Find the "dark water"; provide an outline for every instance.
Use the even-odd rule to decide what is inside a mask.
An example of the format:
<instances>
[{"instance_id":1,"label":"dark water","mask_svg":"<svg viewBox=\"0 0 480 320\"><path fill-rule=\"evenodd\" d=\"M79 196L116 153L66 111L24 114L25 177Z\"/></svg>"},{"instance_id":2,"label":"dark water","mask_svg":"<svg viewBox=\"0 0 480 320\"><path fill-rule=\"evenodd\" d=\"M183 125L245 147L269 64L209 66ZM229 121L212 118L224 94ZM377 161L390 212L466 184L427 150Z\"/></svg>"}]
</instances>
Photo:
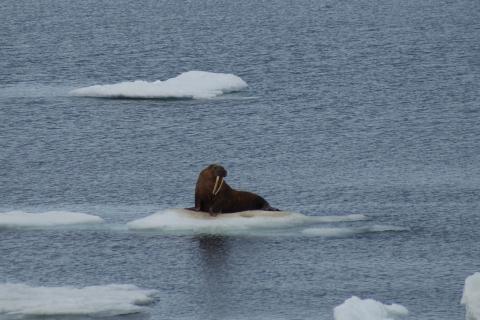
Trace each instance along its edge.
<instances>
[{"instance_id":1,"label":"dark water","mask_svg":"<svg viewBox=\"0 0 480 320\"><path fill-rule=\"evenodd\" d=\"M460 300L465 277L479 270L480 112L480 2L472 0L448 1L246 1L1 1L0 7L0 211L18 210L33 211L63 210L92 213L117 226L165 208L191 206L197 173L207 164L220 161L229 171L228 181L232 186L261 193L273 206L310 215L366 214L373 223L408 227L410 232L360 234L341 238L294 236L191 236L133 232L115 228L18 230L0 230L0 281L55 286L128 283L159 290L158 300L144 317L155 319L333 319L332 308L353 295L408 307L411 319L463 319L464 313ZM150 81L170 78L189 70L234 73L250 84L248 90L208 100L121 100L72 97L67 92L76 87L141 79Z\"/></svg>"}]
</instances>

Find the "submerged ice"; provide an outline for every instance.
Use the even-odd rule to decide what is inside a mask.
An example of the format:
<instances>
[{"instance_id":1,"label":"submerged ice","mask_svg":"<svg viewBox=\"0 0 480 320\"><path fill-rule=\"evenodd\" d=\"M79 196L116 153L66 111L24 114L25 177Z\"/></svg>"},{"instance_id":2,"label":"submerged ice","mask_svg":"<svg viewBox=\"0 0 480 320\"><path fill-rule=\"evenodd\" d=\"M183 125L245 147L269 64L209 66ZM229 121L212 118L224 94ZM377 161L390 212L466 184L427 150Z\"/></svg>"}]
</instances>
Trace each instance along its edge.
<instances>
[{"instance_id":1,"label":"submerged ice","mask_svg":"<svg viewBox=\"0 0 480 320\"><path fill-rule=\"evenodd\" d=\"M23 284L0 284L0 315L15 316L53 316L66 315L111 316L141 312L146 309L141 306L153 302L156 290L141 289L133 285L123 285L115 284L100 286L90 286L82 288L66 287L34 287Z\"/></svg>"},{"instance_id":2,"label":"submerged ice","mask_svg":"<svg viewBox=\"0 0 480 320\"><path fill-rule=\"evenodd\" d=\"M60 211L52 211L40 213L31 213L20 211L12 211L8 212L0 213L0 228L19 227L46 227L61 226L83 224L95 224L104 222L104 220L97 216L83 213Z\"/></svg>"},{"instance_id":3,"label":"submerged ice","mask_svg":"<svg viewBox=\"0 0 480 320\"><path fill-rule=\"evenodd\" d=\"M393 320L400 319L408 315L408 309L401 305L395 304L387 305L372 299L361 299L355 296L353 296L345 301L344 303L334 308L334 320Z\"/></svg>"},{"instance_id":4,"label":"submerged ice","mask_svg":"<svg viewBox=\"0 0 480 320\"><path fill-rule=\"evenodd\" d=\"M465 305L466 311L466 320L480 320L480 273L477 272L472 275L468 276L465 280L463 295L461 301L462 304Z\"/></svg>"},{"instance_id":5,"label":"submerged ice","mask_svg":"<svg viewBox=\"0 0 480 320\"><path fill-rule=\"evenodd\" d=\"M408 231L408 228L394 226L382 225L371 225L373 226L351 227L322 227L308 228L303 230L302 233L306 235L325 237L347 237L358 234L370 233L383 232L391 232Z\"/></svg>"},{"instance_id":6,"label":"submerged ice","mask_svg":"<svg viewBox=\"0 0 480 320\"><path fill-rule=\"evenodd\" d=\"M115 84L97 85L76 89L71 91L71 95L87 97L118 98L131 98L144 99L155 98L159 99L178 98L196 99L211 98L221 95L225 93L238 91L247 87L247 83L237 76L232 74L205 72L203 71L190 71L164 81L159 80L152 82L143 81L139 80L131 82L123 82Z\"/></svg>"}]
</instances>

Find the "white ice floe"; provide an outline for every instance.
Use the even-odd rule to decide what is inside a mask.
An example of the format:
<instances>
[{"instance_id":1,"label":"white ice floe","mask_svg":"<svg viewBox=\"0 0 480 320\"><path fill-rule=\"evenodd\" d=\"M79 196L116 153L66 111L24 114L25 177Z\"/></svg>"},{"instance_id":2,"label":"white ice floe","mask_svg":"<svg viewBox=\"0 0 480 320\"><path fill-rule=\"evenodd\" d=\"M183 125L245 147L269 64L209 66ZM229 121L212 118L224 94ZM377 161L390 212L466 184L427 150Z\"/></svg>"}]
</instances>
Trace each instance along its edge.
<instances>
[{"instance_id":1,"label":"white ice floe","mask_svg":"<svg viewBox=\"0 0 480 320\"><path fill-rule=\"evenodd\" d=\"M29 227L44 227L63 226L83 224L95 224L104 222L104 220L98 216L82 213L58 211L52 211L40 213L31 213L19 211L8 212L0 213L0 228Z\"/></svg>"},{"instance_id":2,"label":"white ice floe","mask_svg":"<svg viewBox=\"0 0 480 320\"><path fill-rule=\"evenodd\" d=\"M303 230L302 233L308 235L324 237L346 237L351 236L357 234L370 233L383 232L408 231L408 228L399 227L395 226L377 225L372 226L356 227L322 227L308 228Z\"/></svg>"},{"instance_id":3,"label":"white ice floe","mask_svg":"<svg viewBox=\"0 0 480 320\"><path fill-rule=\"evenodd\" d=\"M401 305L395 304L387 305L372 299L361 299L355 296L353 296L345 301L344 303L334 308L334 320L394 320L399 319L408 315L408 309Z\"/></svg>"},{"instance_id":4,"label":"white ice floe","mask_svg":"<svg viewBox=\"0 0 480 320\"><path fill-rule=\"evenodd\" d=\"M155 230L176 231L188 231L202 233L218 233L262 229L287 228L310 223L338 221L353 221L367 219L362 215L332 216L307 216L299 213L279 211L249 211L225 214L221 214L215 217L210 216L207 212L198 212L182 209L168 209L128 223L128 229L145 230L151 229Z\"/></svg>"},{"instance_id":5,"label":"white ice floe","mask_svg":"<svg viewBox=\"0 0 480 320\"><path fill-rule=\"evenodd\" d=\"M472 275L468 276L465 281L464 289L463 294L461 301L462 304L465 305L466 311L466 320L480 320L480 273L477 272Z\"/></svg>"},{"instance_id":6,"label":"white ice floe","mask_svg":"<svg viewBox=\"0 0 480 320\"><path fill-rule=\"evenodd\" d=\"M159 80L152 82L143 81L139 80L131 82L123 82L115 84L97 85L76 89L70 92L73 95L87 97L118 98L150 99L155 98L160 99L177 98L200 99L212 98L221 95L225 93L238 91L247 88L247 83L237 76L232 74L205 72L203 71L190 71L164 81Z\"/></svg>"},{"instance_id":7,"label":"white ice floe","mask_svg":"<svg viewBox=\"0 0 480 320\"><path fill-rule=\"evenodd\" d=\"M0 284L0 315L15 316L49 316L68 315L111 316L141 312L146 309L141 306L153 302L156 290L151 290L141 289L133 285L123 285L115 284L100 286L91 286L82 288L66 287L34 287L23 284Z\"/></svg>"}]
</instances>

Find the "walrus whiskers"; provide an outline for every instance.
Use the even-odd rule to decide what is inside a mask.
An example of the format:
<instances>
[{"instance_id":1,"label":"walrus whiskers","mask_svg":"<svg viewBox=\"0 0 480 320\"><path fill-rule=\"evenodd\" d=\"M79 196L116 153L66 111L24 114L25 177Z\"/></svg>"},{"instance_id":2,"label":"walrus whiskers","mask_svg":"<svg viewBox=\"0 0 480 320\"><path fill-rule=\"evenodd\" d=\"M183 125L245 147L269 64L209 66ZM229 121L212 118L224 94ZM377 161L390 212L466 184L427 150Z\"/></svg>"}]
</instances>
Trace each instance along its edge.
<instances>
[{"instance_id":1,"label":"walrus whiskers","mask_svg":"<svg viewBox=\"0 0 480 320\"><path fill-rule=\"evenodd\" d=\"M221 188L222 188L224 180L222 177L220 184L218 188L214 194L215 196L219 193Z\"/></svg>"},{"instance_id":2,"label":"walrus whiskers","mask_svg":"<svg viewBox=\"0 0 480 320\"><path fill-rule=\"evenodd\" d=\"M213 195L215 195L215 192L218 184L219 176L217 176L216 179L212 192Z\"/></svg>"}]
</instances>

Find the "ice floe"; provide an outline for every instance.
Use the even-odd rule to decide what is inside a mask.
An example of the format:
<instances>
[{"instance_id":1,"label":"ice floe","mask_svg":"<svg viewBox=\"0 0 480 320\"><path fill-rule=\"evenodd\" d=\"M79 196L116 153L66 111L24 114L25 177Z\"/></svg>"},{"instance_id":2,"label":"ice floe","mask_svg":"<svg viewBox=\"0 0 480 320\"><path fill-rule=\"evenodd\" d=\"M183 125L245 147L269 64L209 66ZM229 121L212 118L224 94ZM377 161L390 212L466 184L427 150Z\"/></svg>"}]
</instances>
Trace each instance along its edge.
<instances>
[{"instance_id":1,"label":"ice floe","mask_svg":"<svg viewBox=\"0 0 480 320\"><path fill-rule=\"evenodd\" d=\"M237 76L232 74L205 72L203 71L190 71L164 81L158 80L153 82L149 82L140 80L129 82L124 82L113 84L97 85L76 89L70 92L71 95L86 97L117 98L148 99L170 99L174 98L181 99L201 99L212 98L226 93L238 91L247 88L247 83Z\"/></svg>"},{"instance_id":2,"label":"ice floe","mask_svg":"<svg viewBox=\"0 0 480 320\"><path fill-rule=\"evenodd\" d=\"M190 231L200 233L218 233L266 229L288 228L311 223L333 222L346 221L357 221L366 219L365 215L327 216L307 216L299 213L279 211L248 211L235 213L223 214L213 217L204 212L198 212L182 209L168 209L137 220L127 223L128 229L140 230Z\"/></svg>"},{"instance_id":3,"label":"ice floe","mask_svg":"<svg viewBox=\"0 0 480 320\"><path fill-rule=\"evenodd\" d=\"M480 273L477 272L469 276L465 279L465 283L462 297L461 302L465 306L466 310L466 317L465 315L466 320L480 320Z\"/></svg>"},{"instance_id":4,"label":"ice floe","mask_svg":"<svg viewBox=\"0 0 480 320\"><path fill-rule=\"evenodd\" d=\"M0 315L29 317L27 316L49 316L72 315L78 316L82 315L95 316L111 316L142 312L146 308L141 306L153 302L156 290L141 289L133 285L126 285L114 284L99 286L90 286L81 288L69 287L34 287L24 284L0 284Z\"/></svg>"},{"instance_id":5,"label":"ice floe","mask_svg":"<svg viewBox=\"0 0 480 320\"><path fill-rule=\"evenodd\" d=\"M30 227L46 227L63 226L85 224L96 224L104 222L104 220L98 216L82 213L62 211L51 211L39 213L32 213L20 211L12 211L8 212L0 213L0 228Z\"/></svg>"},{"instance_id":6,"label":"ice floe","mask_svg":"<svg viewBox=\"0 0 480 320\"><path fill-rule=\"evenodd\" d=\"M334 320L393 320L400 319L408 315L408 309L401 305L395 304L387 305L372 299L361 299L355 296L353 296L345 301L344 303L334 308Z\"/></svg>"}]
</instances>

